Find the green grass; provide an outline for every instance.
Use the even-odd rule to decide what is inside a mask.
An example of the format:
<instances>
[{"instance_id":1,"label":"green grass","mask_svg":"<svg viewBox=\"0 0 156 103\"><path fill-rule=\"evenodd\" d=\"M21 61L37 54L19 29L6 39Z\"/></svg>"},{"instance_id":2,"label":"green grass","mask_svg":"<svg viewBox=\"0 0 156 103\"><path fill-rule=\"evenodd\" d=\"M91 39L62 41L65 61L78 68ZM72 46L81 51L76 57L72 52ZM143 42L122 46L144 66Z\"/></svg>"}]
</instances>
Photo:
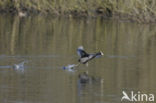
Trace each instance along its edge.
<instances>
[{"instance_id":1,"label":"green grass","mask_svg":"<svg viewBox=\"0 0 156 103\"><path fill-rule=\"evenodd\" d=\"M7 10L10 8L15 8L17 11L24 8L28 10L29 11L37 11L41 13L48 13L60 15L65 14L75 13L80 14L85 14L85 16L96 16L100 14L102 16L107 16L118 17L128 19L133 19L140 22L144 21L151 22L155 22L156 20L156 1L154 0L0 0L0 9Z\"/></svg>"}]
</instances>

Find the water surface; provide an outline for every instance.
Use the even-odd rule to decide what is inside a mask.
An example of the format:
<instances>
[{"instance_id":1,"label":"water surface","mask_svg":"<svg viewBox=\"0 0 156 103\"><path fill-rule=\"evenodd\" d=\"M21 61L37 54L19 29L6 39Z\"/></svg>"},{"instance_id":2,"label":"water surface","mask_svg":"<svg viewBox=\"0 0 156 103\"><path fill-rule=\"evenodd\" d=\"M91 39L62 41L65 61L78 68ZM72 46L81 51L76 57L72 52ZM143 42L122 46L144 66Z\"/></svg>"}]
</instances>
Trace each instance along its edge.
<instances>
[{"instance_id":1,"label":"water surface","mask_svg":"<svg viewBox=\"0 0 156 103\"><path fill-rule=\"evenodd\" d=\"M139 91L143 93L156 93L156 80L155 82L156 74L156 25L142 24L109 20L103 20L99 18L95 19L87 19L57 18L37 16L33 17L23 18L7 16L0 16L0 102L3 103L120 103L123 90L127 92L134 91ZM90 61L88 68L84 65L80 65L75 72L70 72L62 70L62 67L71 64L76 64L78 59L76 52L77 46L83 45L86 51L92 53L100 50L104 52L104 56ZM97 80L94 82L82 84L79 81L79 75L87 71L90 77L93 77ZM26 60L29 62L25 64L24 72L16 71L12 69L12 65L17 64Z\"/></svg>"}]
</instances>

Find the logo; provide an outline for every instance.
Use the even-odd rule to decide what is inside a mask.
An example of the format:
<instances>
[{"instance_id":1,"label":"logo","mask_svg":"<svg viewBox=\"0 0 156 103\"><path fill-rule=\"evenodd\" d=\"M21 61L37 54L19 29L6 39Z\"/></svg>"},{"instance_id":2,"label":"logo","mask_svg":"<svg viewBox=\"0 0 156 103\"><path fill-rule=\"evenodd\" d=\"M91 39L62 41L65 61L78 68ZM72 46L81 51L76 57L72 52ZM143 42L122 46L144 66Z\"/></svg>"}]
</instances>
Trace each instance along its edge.
<instances>
[{"instance_id":1,"label":"logo","mask_svg":"<svg viewBox=\"0 0 156 103\"><path fill-rule=\"evenodd\" d=\"M133 102L139 101L143 101L141 102L146 101L148 102L149 100L150 102L154 101L154 94L146 94L142 93L139 91L136 93L133 91L130 92L129 95L124 91L122 91L123 97L122 95L121 101L135 101Z\"/></svg>"}]
</instances>

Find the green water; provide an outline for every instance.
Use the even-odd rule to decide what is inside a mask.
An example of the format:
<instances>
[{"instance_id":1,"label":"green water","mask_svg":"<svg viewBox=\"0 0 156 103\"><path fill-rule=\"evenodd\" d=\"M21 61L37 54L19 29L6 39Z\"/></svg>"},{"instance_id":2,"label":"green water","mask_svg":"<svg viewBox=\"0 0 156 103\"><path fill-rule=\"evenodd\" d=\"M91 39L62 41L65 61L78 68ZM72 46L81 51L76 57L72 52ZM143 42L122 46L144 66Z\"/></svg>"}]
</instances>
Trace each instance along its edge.
<instances>
[{"instance_id":1,"label":"green water","mask_svg":"<svg viewBox=\"0 0 156 103\"><path fill-rule=\"evenodd\" d=\"M109 20L103 20L99 18L95 19L88 19L56 18L39 16L23 18L8 16L0 16L0 103L121 103L122 91L130 92L131 91L145 93L156 93L156 52L156 25L142 24ZM90 61L88 67L84 65L80 65L75 72L69 72L61 69L62 67L71 64L76 64L78 59L76 51L77 47L83 45L86 51L90 53L101 51L103 50L104 56ZM96 82L81 84L79 81L79 75L86 71L88 71L88 75L98 80ZM13 70L11 65L17 64L25 60L29 62L24 64L25 68L24 72Z\"/></svg>"}]
</instances>

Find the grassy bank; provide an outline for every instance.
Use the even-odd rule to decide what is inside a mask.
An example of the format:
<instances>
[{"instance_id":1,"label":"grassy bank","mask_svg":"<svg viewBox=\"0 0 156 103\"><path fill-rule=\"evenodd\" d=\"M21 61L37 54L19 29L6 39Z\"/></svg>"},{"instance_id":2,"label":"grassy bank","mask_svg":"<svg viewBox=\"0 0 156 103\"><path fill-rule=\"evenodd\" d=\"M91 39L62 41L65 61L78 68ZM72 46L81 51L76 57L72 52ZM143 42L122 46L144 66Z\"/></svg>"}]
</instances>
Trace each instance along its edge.
<instances>
[{"instance_id":1,"label":"grassy bank","mask_svg":"<svg viewBox=\"0 0 156 103\"><path fill-rule=\"evenodd\" d=\"M123 19L136 20L134 21L143 22L156 22L156 1L154 0L0 0L0 11L3 12L17 13L22 11L23 12L27 12L28 14L35 13L50 14L59 15L78 16L90 16L94 17L94 16L113 17Z\"/></svg>"}]
</instances>

